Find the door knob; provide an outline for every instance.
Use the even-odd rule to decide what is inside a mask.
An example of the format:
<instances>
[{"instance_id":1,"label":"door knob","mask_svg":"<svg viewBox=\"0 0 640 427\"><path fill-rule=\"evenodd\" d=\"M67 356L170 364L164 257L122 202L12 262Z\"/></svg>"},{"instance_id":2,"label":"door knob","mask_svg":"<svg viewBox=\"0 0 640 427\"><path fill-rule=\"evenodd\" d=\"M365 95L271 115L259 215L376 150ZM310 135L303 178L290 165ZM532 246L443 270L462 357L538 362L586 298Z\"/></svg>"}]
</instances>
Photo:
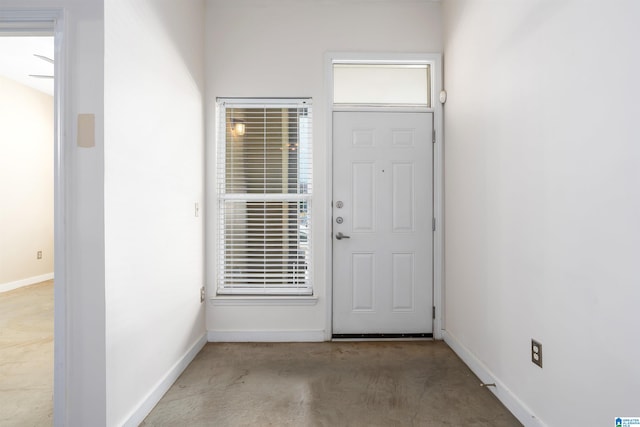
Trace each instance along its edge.
<instances>
[{"instance_id":1,"label":"door knob","mask_svg":"<svg viewBox=\"0 0 640 427\"><path fill-rule=\"evenodd\" d=\"M347 235L345 235L341 232L338 232L336 235L336 239L338 240L347 239L351 237Z\"/></svg>"}]
</instances>

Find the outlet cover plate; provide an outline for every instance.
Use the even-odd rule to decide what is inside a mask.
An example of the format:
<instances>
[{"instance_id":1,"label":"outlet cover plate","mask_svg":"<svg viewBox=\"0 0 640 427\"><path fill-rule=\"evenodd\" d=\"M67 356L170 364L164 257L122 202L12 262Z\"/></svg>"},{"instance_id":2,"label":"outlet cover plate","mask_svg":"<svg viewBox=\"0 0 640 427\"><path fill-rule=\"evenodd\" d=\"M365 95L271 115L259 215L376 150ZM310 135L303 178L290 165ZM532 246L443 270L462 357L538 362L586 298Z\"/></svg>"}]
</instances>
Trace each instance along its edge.
<instances>
[{"instance_id":1,"label":"outlet cover plate","mask_svg":"<svg viewBox=\"0 0 640 427\"><path fill-rule=\"evenodd\" d=\"M531 342L531 361L535 364L541 368L542 368L542 344L537 341L532 339Z\"/></svg>"}]
</instances>

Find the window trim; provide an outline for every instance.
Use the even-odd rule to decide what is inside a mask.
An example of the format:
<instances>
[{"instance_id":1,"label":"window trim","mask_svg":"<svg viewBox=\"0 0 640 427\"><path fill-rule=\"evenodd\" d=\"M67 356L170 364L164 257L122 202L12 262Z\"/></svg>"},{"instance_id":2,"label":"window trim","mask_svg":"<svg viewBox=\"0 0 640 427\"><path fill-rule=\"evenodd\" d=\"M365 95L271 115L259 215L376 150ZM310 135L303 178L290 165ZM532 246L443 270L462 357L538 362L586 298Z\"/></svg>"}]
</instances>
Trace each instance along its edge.
<instances>
[{"instance_id":1,"label":"window trim","mask_svg":"<svg viewBox=\"0 0 640 427\"><path fill-rule=\"evenodd\" d=\"M314 295L308 295L304 296L296 295L234 295L220 294L211 298L212 305L219 306L279 306L283 305L298 306L315 306L318 302L318 296Z\"/></svg>"},{"instance_id":2,"label":"window trim","mask_svg":"<svg viewBox=\"0 0 640 427\"><path fill-rule=\"evenodd\" d=\"M216 173L214 177L216 205L216 225L214 258L215 272L215 291L211 299L214 305L313 305L317 304L317 298L314 294L313 281L312 231L313 173L312 134L313 125L311 122L308 130L309 144L307 148L309 159L307 166L310 172L308 193L272 193L258 194L244 193L223 195L221 191L220 169L226 170L226 163L220 156L226 156L227 132L227 120L226 109L231 108L237 109L246 108L254 109L259 108L292 108L297 109L306 108L311 121L313 120L312 105L312 99L304 97L298 98L229 98L217 97L216 102L216 136L215 140L216 166ZM224 216L221 206L221 202L230 200L245 201L291 201L306 202L308 207L309 221L309 231L306 264L306 275L305 286L288 288L284 287L270 287L224 288L221 282L224 272L220 270L224 260L223 248L224 231Z\"/></svg>"}]
</instances>

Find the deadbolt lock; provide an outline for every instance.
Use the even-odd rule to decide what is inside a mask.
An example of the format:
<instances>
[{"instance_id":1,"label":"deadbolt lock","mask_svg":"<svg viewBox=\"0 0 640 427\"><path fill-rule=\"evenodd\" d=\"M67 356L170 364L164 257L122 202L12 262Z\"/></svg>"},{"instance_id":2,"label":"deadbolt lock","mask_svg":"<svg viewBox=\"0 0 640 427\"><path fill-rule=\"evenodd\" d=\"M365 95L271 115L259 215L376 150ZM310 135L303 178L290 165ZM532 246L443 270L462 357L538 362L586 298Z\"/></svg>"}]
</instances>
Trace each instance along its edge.
<instances>
[{"instance_id":1,"label":"deadbolt lock","mask_svg":"<svg viewBox=\"0 0 640 427\"><path fill-rule=\"evenodd\" d=\"M344 220L343 219L342 217L337 217L336 219L336 223L341 224L342 224Z\"/></svg>"},{"instance_id":2,"label":"deadbolt lock","mask_svg":"<svg viewBox=\"0 0 640 427\"><path fill-rule=\"evenodd\" d=\"M344 205L342 201L337 201L336 203L336 207L339 208L343 208Z\"/></svg>"}]
</instances>

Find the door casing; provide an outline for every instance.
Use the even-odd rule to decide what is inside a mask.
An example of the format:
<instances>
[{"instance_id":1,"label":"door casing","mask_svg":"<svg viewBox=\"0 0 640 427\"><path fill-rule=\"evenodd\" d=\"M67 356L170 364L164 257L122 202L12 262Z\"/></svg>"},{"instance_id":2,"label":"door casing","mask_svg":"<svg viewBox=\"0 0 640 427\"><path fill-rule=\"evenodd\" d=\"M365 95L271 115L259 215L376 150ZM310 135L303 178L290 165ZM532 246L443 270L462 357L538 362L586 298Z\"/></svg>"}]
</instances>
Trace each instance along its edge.
<instances>
[{"instance_id":1,"label":"door casing","mask_svg":"<svg viewBox=\"0 0 640 427\"><path fill-rule=\"evenodd\" d=\"M433 161L433 213L436 227L433 236L433 302L435 309L435 315L433 321L433 339L443 339L442 332L444 328L444 228L443 141L443 104L438 100L442 89L442 53L426 53L418 54L326 52L325 57L325 72L327 135L333 135L333 111L378 111L383 112L420 111L433 113L434 140ZM426 63L431 66L431 98L430 107L350 106L335 106L333 102L333 63L349 61L373 64ZM333 220L332 216L333 188L333 140L327 147L326 188L331 191L326 210L326 229L331 231ZM333 286L332 279L327 279L331 282L326 286L325 340L331 340L333 332L333 305ZM333 242L332 235L329 231L325 234L326 260L326 278L333 278Z\"/></svg>"}]
</instances>

